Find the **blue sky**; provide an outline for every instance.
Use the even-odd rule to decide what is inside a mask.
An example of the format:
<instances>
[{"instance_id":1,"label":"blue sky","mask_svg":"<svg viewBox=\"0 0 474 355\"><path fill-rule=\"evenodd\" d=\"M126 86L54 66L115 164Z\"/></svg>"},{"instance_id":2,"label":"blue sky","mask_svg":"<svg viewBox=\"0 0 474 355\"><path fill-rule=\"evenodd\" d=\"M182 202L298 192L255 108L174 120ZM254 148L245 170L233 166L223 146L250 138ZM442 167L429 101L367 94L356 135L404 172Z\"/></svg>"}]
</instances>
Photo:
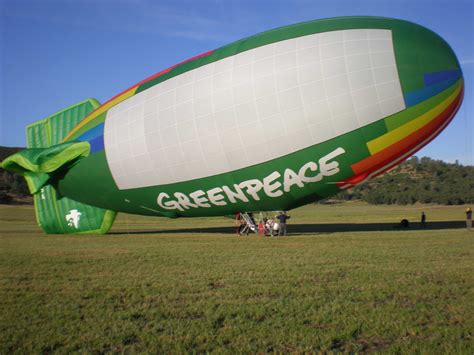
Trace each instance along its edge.
<instances>
[{"instance_id":1,"label":"blue sky","mask_svg":"<svg viewBox=\"0 0 474 355\"><path fill-rule=\"evenodd\" d=\"M343 1L334 0L250 1L188 0L161 1L139 0L0 0L0 146L25 146L24 130L26 125L91 96L103 102L132 85L161 70L202 52L217 48L236 40L273 28L309 20L338 16L357 15L370 15L400 18L418 23L436 32L451 44L461 63L466 83L464 103L453 122L431 143L417 154L447 161L459 160L463 164L474 165L473 85L474 81L474 0L375 0Z\"/></svg>"}]
</instances>

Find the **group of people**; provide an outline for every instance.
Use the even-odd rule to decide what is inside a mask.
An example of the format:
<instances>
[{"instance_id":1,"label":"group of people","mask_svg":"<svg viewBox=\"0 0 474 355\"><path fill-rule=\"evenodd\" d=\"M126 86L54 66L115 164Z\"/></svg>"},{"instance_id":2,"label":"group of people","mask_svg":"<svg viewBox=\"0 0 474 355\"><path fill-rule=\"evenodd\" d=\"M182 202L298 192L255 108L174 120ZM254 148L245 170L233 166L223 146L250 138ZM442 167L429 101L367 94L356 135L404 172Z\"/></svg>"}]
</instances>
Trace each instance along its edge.
<instances>
[{"instance_id":1,"label":"group of people","mask_svg":"<svg viewBox=\"0 0 474 355\"><path fill-rule=\"evenodd\" d=\"M277 236L275 235L282 236L280 235L287 236L287 220L291 217L287 213L283 211L276 215L274 219L269 219L265 218L260 222L258 226L258 230L259 234L267 236Z\"/></svg>"},{"instance_id":2,"label":"group of people","mask_svg":"<svg viewBox=\"0 0 474 355\"><path fill-rule=\"evenodd\" d=\"M238 226L236 231L239 236L243 234L248 235L250 231L266 236L287 236L287 220L291 218L285 211L281 211L273 218L263 218L257 223L256 223L252 213L244 213L246 214L238 213L236 215L236 219ZM472 220L472 210L469 206L466 210L466 222L467 230L471 231L473 227ZM421 214L421 222L420 224L422 228L426 228L426 222L427 218L424 210ZM400 222L402 227L408 228L409 224L408 220L404 219Z\"/></svg>"},{"instance_id":3,"label":"group of people","mask_svg":"<svg viewBox=\"0 0 474 355\"><path fill-rule=\"evenodd\" d=\"M291 218L285 211L281 211L272 218L263 217L257 224L254 218L253 213L249 213L245 214L237 213L236 215L236 219L238 226L236 231L239 236L243 234L248 235L250 231L257 233L264 236L287 236L287 220Z\"/></svg>"}]
</instances>

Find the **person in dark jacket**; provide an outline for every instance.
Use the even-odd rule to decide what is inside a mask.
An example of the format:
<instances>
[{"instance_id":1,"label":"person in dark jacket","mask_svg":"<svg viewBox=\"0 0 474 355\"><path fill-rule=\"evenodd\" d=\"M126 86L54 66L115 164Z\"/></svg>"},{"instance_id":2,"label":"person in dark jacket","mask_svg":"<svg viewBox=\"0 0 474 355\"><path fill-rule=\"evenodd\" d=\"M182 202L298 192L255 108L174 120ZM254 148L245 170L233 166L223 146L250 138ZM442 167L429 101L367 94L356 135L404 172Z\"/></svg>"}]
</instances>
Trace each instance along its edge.
<instances>
[{"instance_id":1,"label":"person in dark jacket","mask_svg":"<svg viewBox=\"0 0 474 355\"><path fill-rule=\"evenodd\" d=\"M421 226L422 228L426 228L426 213L425 215L424 210L421 215Z\"/></svg>"},{"instance_id":2,"label":"person in dark jacket","mask_svg":"<svg viewBox=\"0 0 474 355\"><path fill-rule=\"evenodd\" d=\"M287 220L290 219L290 216L283 211L276 217L279 221L279 225L278 234L279 236L283 234L285 237L287 234Z\"/></svg>"}]
</instances>

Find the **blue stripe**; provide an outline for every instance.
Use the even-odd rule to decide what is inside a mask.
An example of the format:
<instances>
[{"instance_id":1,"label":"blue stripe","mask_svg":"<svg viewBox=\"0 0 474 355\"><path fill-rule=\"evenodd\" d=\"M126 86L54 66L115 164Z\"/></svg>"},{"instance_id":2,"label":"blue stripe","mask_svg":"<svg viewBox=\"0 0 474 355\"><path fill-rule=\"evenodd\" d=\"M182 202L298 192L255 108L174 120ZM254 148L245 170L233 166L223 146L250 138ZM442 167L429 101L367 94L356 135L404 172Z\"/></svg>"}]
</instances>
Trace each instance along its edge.
<instances>
[{"instance_id":1,"label":"blue stripe","mask_svg":"<svg viewBox=\"0 0 474 355\"><path fill-rule=\"evenodd\" d=\"M103 136L99 136L89 141L91 148L91 153L104 150L104 141Z\"/></svg>"},{"instance_id":2,"label":"blue stripe","mask_svg":"<svg viewBox=\"0 0 474 355\"><path fill-rule=\"evenodd\" d=\"M76 140L83 141L90 141L98 137L103 135L104 127L104 123L102 123L87 131L78 137Z\"/></svg>"},{"instance_id":3,"label":"blue stripe","mask_svg":"<svg viewBox=\"0 0 474 355\"><path fill-rule=\"evenodd\" d=\"M434 84L419 90L407 93L404 95L405 101L407 108L413 106L434 96L443 91L454 84L457 80L457 78L443 81L437 84Z\"/></svg>"},{"instance_id":4,"label":"blue stripe","mask_svg":"<svg viewBox=\"0 0 474 355\"><path fill-rule=\"evenodd\" d=\"M461 76L461 71L458 69L454 70L442 71L439 72L427 73L424 74L424 80L425 86L429 86L448 80L456 80L460 78Z\"/></svg>"}]
</instances>

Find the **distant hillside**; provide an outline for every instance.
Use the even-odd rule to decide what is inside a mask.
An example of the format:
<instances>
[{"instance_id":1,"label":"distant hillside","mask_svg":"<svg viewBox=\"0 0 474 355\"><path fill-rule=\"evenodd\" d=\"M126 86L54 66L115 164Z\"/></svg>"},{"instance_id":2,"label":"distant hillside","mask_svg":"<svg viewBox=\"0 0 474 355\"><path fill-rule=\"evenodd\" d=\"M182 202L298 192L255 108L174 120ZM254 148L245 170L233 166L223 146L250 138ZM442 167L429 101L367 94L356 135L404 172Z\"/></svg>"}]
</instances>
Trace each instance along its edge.
<instances>
[{"instance_id":1,"label":"distant hillside","mask_svg":"<svg viewBox=\"0 0 474 355\"><path fill-rule=\"evenodd\" d=\"M0 146L0 161L3 161L6 157L26 148L16 147L4 147Z\"/></svg>"},{"instance_id":2,"label":"distant hillside","mask_svg":"<svg viewBox=\"0 0 474 355\"><path fill-rule=\"evenodd\" d=\"M372 204L412 204L417 202L424 203L434 203L448 205L455 205L469 203L474 203L474 167L448 163L426 157L421 158L413 157L382 175L371 180L364 184L340 193L335 198L346 200L363 200Z\"/></svg>"},{"instance_id":3,"label":"distant hillside","mask_svg":"<svg viewBox=\"0 0 474 355\"><path fill-rule=\"evenodd\" d=\"M449 205L469 203L474 203L474 167L457 164L451 164L425 157L421 158L413 157L386 173L364 184L340 193L334 197L341 200L362 200L372 204L411 204L416 202L425 203L435 203ZM0 203L11 203L17 201L24 201L29 194L25 181L21 175L0 169ZM0 161L23 148L0 147Z\"/></svg>"},{"instance_id":4,"label":"distant hillside","mask_svg":"<svg viewBox=\"0 0 474 355\"><path fill-rule=\"evenodd\" d=\"M10 172L0 168L0 203L12 203L25 200L25 197L29 196L29 192L25 181L23 177L19 174ZM9 147L0 147L0 161L3 161L7 157L25 148Z\"/></svg>"}]
</instances>

